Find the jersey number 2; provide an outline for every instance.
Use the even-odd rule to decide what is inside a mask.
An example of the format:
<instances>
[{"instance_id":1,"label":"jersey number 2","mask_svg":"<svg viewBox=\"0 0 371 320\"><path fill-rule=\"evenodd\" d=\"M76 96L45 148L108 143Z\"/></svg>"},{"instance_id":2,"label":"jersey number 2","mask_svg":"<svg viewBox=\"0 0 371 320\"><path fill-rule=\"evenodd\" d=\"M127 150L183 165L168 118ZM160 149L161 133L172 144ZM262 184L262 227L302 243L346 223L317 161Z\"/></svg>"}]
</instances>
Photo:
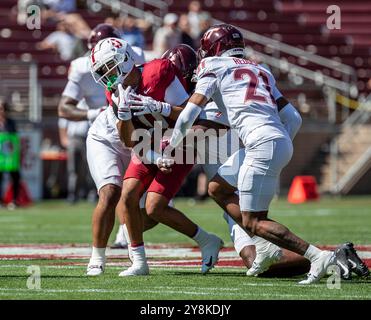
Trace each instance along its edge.
<instances>
[{"instance_id":1,"label":"jersey number 2","mask_svg":"<svg viewBox=\"0 0 371 320\"><path fill-rule=\"evenodd\" d=\"M259 77L251 70L246 68L241 68L234 71L234 77L235 81L242 80L246 74L250 79L244 101L245 103L250 100L260 102L268 103L267 97L256 94L256 89L259 83L259 78L263 80L264 85L270 96L272 105L276 103L271 92L271 88L269 82L267 74L261 70L259 70Z\"/></svg>"}]
</instances>

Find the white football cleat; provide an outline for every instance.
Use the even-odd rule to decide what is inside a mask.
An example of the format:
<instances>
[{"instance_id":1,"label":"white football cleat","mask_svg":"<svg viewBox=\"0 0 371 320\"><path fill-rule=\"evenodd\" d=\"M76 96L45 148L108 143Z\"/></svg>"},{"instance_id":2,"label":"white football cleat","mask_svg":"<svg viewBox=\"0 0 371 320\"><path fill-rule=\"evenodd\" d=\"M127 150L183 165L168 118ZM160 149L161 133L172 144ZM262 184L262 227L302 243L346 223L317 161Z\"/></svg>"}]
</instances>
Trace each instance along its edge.
<instances>
[{"instance_id":1,"label":"white football cleat","mask_svg":"<svg viewBox=\"0 0 371 320\"><path fill-rule=\"evenodd\" d=\"M317 282L326 274L327 270L327 269L330 265L335 264L335 252L329 251L322 251L318 259L314 260L311 264L311 267L309 272L307 275L307 279L300 281L299 284L305 285L312 284Z\"/></svg>"},{"instance_id":2,"label":"white football cleat","mask_svg":"<svg viewBox=\"0 0 371 320\"><path fill-rule=\"evenodd\" d=\"M280 260L283 254L282 255L282 250L276 245L272 243L268 242L267 241L267 246L266 246L262 249L256 252L256 257L254 261L253 262L252 266L246 273L247 276L257 276L262 273L268 270L271 265Z\"/></svg>"},{"instance_id":3,"label":"white football cleat","mask_svg":"<svg viewBox=\"0 0 371 320\"><path fill-rule=\"evenodd\" d=\"M120 225L117 232L115 241L113 245L112 244L111 249L123 249L127 248L129 243L128 240L128 236L127 231L125 223L124 225Z\"/></svg>"},{"instance_id":4,"label":"white football cleat","mask_svg":"<svg viewBox=\"0 0 371 320\"><path fill-rule=\"evenodd\" d=\"M142 264L138 265L139 264L134 264L127 269L119 273L120 278L121 277L130 276L140 276L149 275L149 268L147 262L146 264Z\"/></svg>"},{"instance_id":5,"label":"white football cleat","mask_svg":"<svg viewBox=\"0 0 371 320\"><path fill-rule=\"evenodd\" d=\"M99 263L89 262L87 269L86 275L91 276L98 276L104 273L105 265L104 263Z\"/></svg>"},{"instance_id":6,"label":"white football cleat","mask_svg":"<svg viewBox=\"0 0 371 320\"><path fill-rule=\"evenodd\" d=\"M125 241L115 241L110 248L113 249L126 249L128 247L128 243Z\"/></svg>"},{"instance_id":7,"label":"white football cleat","mask_svg":"<svg viewBox=\"0 0 371 320\"><path fill-rule=\"evenodd\" d=\"M202 265L201 270L202 274L205 274L214 267L218 260L219 250L223 247L224 243L219 237L213 234L209 234L209 238L207 243L202 247L199 249L201 249L202 259Z\"/></svg>"}]
</instances>

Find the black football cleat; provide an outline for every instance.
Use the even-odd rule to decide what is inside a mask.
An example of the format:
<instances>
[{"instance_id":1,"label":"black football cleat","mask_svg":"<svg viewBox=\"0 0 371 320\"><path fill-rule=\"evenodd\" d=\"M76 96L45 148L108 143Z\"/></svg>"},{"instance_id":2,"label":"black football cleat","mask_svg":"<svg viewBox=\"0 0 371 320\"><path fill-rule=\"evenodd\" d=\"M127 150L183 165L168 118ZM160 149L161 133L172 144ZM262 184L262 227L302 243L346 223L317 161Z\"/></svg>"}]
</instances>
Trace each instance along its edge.
<instances>
[{"instance_id":1,"label":"black football cleat","mask_svg":"<svg viewBox=\"0 0 371 320\"><path fill-rule=\"evenodd\" d=\"M335 262L338 267L339 267L340 271L341 278L345 280L350 280L352 277L352 269L350 264L348 260L348 249L346 245L347 244L345 244L338 246L335 250Z\"/></svg>"},{"instance_id":2,"label":"black football cleat","mask_svg":"<svg viewBox=\"0 0 371 320\"><path fill-rule=\"evenodd\" d=\"M356 251L353 244L353 243L348 242L350 243L346 243L342 246L346 247L347 255L347 259L352 271L358 275L360 277L368 277L370 273L370 272L366 264L361 260Z\"/></svg>"}]
</instances>

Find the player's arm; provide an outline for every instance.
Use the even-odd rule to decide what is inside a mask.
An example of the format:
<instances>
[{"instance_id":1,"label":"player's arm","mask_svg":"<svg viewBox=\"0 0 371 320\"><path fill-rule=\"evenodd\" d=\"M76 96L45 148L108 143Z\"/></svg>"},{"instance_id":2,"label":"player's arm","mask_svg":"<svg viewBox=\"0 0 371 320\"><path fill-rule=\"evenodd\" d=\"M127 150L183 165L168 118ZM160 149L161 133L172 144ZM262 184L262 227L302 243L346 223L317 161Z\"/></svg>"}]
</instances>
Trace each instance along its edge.
<instances>
[{"instance_id":1,"label":"player's arm","mask_svg":"<svg viewBox=\"0 0 371 320\"><path fill-rule=\"evenodd\" d=\"M58 109L58 115L60 118L64 118L71 121L78 121L87 120L87 110L78 109L77 107L78 101L68 96L63 95L60 100L59 102Z\"/></svg>"},{"instance_id":2,"label":"player's arm","mask_svg":"<svg viewBox=\"0 0 371 320\"><path fill-rule=\"evenodd\" d=\"M302 119L299 113L296 109L280 92L275 86L273 92L273 96L276 102L279 113L280 120L284 125L292 141L294 139L302 124Z\"/></svg>"},{"instance_id":3,"label":"player's arm","mask_svg":"<svg viewBox=\"0 0 371 320\"><path fill-rule=\"evenodd\" d=\"M173 133L170 139L170 146L174 148L179 145L186 135L188 130L191 129L194 123L209 99L202 94L198 93L194 93L188 101L184 109L180 114L177 119L174 129Z\"/></svg>"},{"instance_id":4,"label":"player's arm","mask_svg":"<svg viewBox=\"0 0 371 320\"><path fill-rule=\"evenodd\" d=\"M139 95L134 93L131 94L131 99L129 100L129 104L132 110L135 110L134 116L157 113L176 121L179 115L184 108L188 100L189 96L179 79L175 76L174 80L171 83L167 88L165 92L164 101L158 101L148 96Z\"/></svg>"},{"instance_id":5,"label":"player's arm","mask_svg":"<svg viewBox=\"0 0 371 320\"><path fill-rule=\"evenodd\" d=\"M67 120L62 118L60 118L58 122L59 132L59 137L61 145L63 148L67 148L68 144L67 126Z\"/></svg>"},{"instance_id":6,"label":"player's arm","mask_svg":"<svg viewBox=\"0 0 371 320\"><path fill-rule=\"evenodd\" d=\"M134 147L137 142L132 140L132 136L135 128L132 122L132 116L130 108L128 104L129 94L132 90L130 86L124 90L121 84L119 84L116 92L112 95L112 99L113 103L117 106L118 110L117 114L118 118L116 125L119 133L120 139L127 147Z\"/></svg>"},{"instance_id":7,"label":"player's arm","mask_svg":"<svg viewBox=\"0 0 371 320\"><path fill-rule=\"evenodd\" d=\"M69 72L68 81L58 105L58 113L59 117L64 118L71 121L83 121L88 120L93 122L95 119L106 106L99 108L84 110L77 107L79 101L84 98L83 88L79 84L82 80L83 75L79 71L76 61L71 63Z\"/></svg>"},{"instance_id":8,"label":"player's arm","mask_svg":"<svg viewBox=\"0 0 371 320\"><path fill-rule=\"evenodd\" d=\"M58 115L60 118L64 118L71 121L83 121L88 120L93 122L96 118L102 111L106 106L102 106L101 108L95 109L84 110L77 107L79 101L63 94L59 102L58 109Z\"/></svg>"},{"instance_id":9,"label":"player's arm","mask_svg":"<svg viewBox=\"0 0 371 320\"><path fill-rule=\"evenodd\" d=\"M132 140L132 135L135 129L135 128L131 120L132 119L126 120L120 120L120 118L116 125L117 128L119 133L120 139L125 145L126 147L133 148L137 142Z\"/></svg>"}]
</instances>

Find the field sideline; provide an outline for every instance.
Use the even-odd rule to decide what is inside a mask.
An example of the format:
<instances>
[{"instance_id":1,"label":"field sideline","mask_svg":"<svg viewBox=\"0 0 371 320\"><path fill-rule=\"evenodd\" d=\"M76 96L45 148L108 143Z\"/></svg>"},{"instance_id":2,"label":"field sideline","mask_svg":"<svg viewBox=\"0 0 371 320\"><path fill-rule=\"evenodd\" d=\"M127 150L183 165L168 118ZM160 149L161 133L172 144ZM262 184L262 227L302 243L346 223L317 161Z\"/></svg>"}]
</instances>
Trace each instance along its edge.
<instances>
[{"instance_id":1,"label":"field sideline","mask_svg":"<svg viewBox=\"0 0 371 320\"><path fill-rule=\"evenodd\" d=\"M204 228L221 236L227 245L221 252L219 265L204 277L199 272L200 254L191 240L164 226L158 226L145 234L151 272L150 276L135 278L119 278L118 273L129 264L126 250L108 250L108 262L105 275L97 278L89 278L85 276L85 270L90 252L91 220L92 204L86 203L70 206L61 201L46 201L25 209L11 211L0 209L0 299L187 299L229 299L233 300L264 299L371 299L371 281L354 277L352 281L342 281L339 289L329 289L325 278L318 284L308 287L296 285L303 276L292 278L246 278L245 269L231 246L226 224L222 218L222 211L211 201L195 204L192 200L176 199L175 205ZM332 248L339 243L350 241L356 243L360 256L371 266L371 197L349 197L343 199L325 198L321 201L299 205L290 205L283 199L275 200L271 209L271 217L285 224L292 230L307 240L315 244ZM41 272L41 290L31 290L27 288L29 266L38 266Z\"/></svg>"}]
</instances>

